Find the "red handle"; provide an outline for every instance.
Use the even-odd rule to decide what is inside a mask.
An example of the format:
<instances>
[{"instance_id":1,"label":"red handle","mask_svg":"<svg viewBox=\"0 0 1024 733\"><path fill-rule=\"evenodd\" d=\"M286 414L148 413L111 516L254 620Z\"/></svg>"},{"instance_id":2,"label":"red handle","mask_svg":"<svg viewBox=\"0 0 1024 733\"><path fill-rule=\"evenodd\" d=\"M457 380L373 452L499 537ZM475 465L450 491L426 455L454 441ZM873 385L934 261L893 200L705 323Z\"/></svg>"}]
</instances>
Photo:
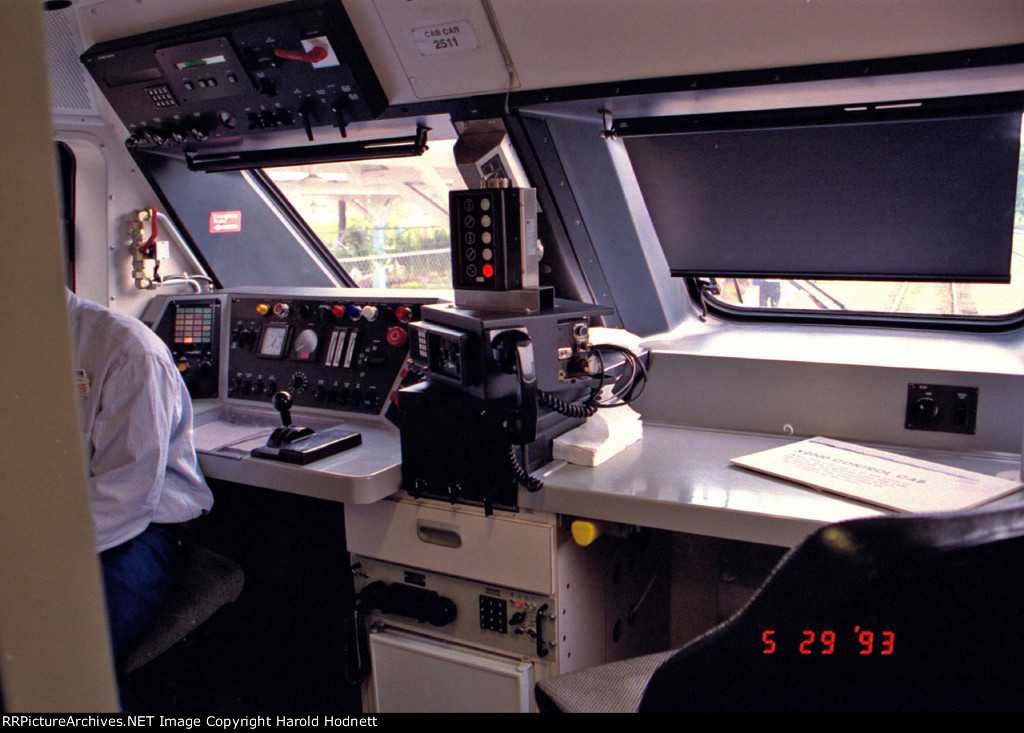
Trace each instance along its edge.
<instances>
[{"instance_id":1,"label":"red handle","mask_svg":"<svg viewBox=\"0 0 1024 733\"><path fill-rule=\"evenodd\" d=\"M300 51L285 49L275 49L274 53L277 57L290 60L301 61L313 64L320 62L327 58L328 54L327 50L319 46L315 46L307 51Z\"/></svg>"}]
</instances>

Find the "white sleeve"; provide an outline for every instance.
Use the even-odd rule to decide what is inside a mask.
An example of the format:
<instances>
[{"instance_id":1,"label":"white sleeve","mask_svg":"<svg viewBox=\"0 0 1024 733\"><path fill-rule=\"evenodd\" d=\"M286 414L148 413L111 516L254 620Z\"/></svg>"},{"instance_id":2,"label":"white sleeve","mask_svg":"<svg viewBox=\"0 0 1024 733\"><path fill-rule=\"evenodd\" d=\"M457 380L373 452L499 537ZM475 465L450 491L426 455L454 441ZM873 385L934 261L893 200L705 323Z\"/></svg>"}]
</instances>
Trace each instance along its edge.
<instances>
[{"instance_id":1,"label":"white sleeve","mask_svg":"<svg viewBox=\"0 0 1024 733\"><path fill-rule=\"evenodd\" d=\"M93 513L99 551L121 544L142 532L151 522L158 504L166 470L171 433L179 418L180 402L177 394L179 377L169 360L143 350L133 352L121 351L112 362L103 383L100 404L91 435L90 476Z\"/></svg>"}]
</instances>

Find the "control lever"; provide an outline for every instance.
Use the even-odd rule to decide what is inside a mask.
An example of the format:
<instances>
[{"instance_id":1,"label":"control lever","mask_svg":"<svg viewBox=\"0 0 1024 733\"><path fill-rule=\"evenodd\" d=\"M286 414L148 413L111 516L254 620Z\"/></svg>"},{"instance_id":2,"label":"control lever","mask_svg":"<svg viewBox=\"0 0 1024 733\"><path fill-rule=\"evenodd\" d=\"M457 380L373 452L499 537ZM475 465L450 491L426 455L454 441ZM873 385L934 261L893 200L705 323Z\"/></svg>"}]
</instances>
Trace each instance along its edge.
<instances>
[{"instance_id":1,"label":"control lever","mask_svg":"<svg viewBox=\"0 0 1024 733\"><path fill-rule=\"evenodd\" d=\"M256 457L303 465L328 457L360 445L362 441L360 433L344 429L338 426L324 428L317 432L310 428L291 425L290 409L293 403L290 392L280 391L275 393L272 399L272 405L280 412L283 426L275 429L269 437L265 446L257 446L250 452Z\"/></svg>"},{"instance_id":2,"label":"control lever","mask_svg":"<svg viewBox=\"0 0 1024 733\"><path fill-rule=\"evenodd\" d=\"M340 132L341 137L343 138L347 137L347 132L346 130L347 124L344 113L344 107L341 101L339 100L331 107L331 111L335 114L336 122Z\"/></svg>"},{"instance_id":3,"label":"control lever","mask_svg":"<svg viewBox=\"0 0 1024 733\"><path fill-rule=\"evenodd\" d=\"M272 406L280 413L283 425L273 431L266 444L271 447L279 447L300 439L314 434L314 430L307 427L293 426L290 412L293 402L290 392L285 391L279 391L272 396Z\"/></svg>"},{"instance_id":4,"label":"control lever","mask_svg":"<svg viewBox=\"0 0 1024 733\"><path fill-rule=\"evenodd\" d=\"M275 48L273 52L275 57L285 59L303 62L311 64L316 64L326 59L329 54L325 48L318 46L314 46L308 50L296 50Z\"/></svg>"},{"instance_id":5,"label":"control lever","mask_svg":"<svg viewBox=\"0 0 1024 733\"><path fill-rule=\"evenodd\" d=\"M307 100L301 104L297 112L297 114L301 120L308 140L309 142L313 142L314 138L312 128L312 122L310 118L314 109L312 104Z\"/></svg>"}]
</instances>

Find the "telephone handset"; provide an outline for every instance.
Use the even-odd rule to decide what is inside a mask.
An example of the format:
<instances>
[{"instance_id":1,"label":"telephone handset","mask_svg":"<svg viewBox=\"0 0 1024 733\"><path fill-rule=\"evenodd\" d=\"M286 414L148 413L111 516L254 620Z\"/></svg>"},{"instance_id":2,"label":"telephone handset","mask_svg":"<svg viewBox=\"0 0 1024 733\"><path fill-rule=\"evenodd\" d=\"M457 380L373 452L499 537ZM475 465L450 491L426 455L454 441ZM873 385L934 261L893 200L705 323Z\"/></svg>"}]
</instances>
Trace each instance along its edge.
<instances>
[{"instance_id":1,"label":"telephone handset","mask_svg":"<svg viewBox=\"0 0 1024 733\"><path fill-rule=\"evenodd\" d=\"M538 406L537 397L537 378L532 341L526 332L515 330L509 330L500 333L492 339L491 345L496 361L506 373L513 373L517 376L516 409L509 423L509 432L512 443L519 445L529 444L536 439L536 430Z\"/></svg>"}]
</instances>

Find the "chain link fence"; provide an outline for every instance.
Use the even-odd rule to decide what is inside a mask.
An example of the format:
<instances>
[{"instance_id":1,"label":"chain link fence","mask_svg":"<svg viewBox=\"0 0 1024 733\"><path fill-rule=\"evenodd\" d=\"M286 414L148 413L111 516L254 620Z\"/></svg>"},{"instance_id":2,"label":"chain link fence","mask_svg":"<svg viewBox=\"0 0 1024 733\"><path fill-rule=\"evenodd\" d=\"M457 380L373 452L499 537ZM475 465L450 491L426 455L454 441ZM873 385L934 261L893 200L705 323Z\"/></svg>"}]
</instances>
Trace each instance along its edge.
<instances>
[{"instance_id":1,"label":"chain link fence","mask_svg":"<svg viewBox=\"0 0 1024 733\"><path fill-rule=\"evenodd\" d=\"M351 276L359 287L384 288L433 289L452 289L450 247L444 247L419 251L338 258L339 262Z\"/></svg>"}]
</instances>

